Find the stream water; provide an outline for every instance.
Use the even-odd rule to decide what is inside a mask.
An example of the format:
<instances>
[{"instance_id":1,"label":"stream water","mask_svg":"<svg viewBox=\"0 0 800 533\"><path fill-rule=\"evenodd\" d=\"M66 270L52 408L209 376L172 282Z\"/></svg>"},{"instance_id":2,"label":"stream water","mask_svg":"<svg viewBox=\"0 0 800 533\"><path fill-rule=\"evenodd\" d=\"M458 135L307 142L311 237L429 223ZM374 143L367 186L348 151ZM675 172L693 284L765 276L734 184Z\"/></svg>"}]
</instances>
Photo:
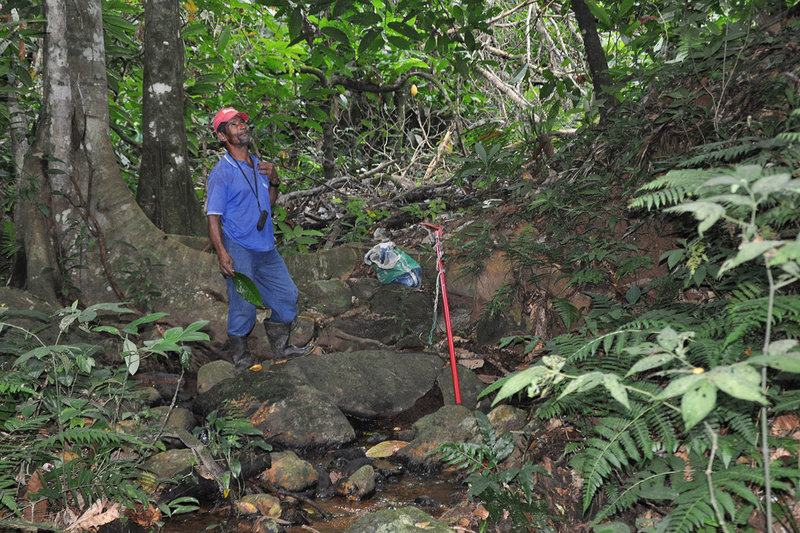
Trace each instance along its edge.
<instances>
[{"instance_id":1,"label":"stream water","mask_svg":"<svg viewBox=\"0 0 800 533\"><path fill-rule=\"evenodd\" d=\"M301 504L301 508L308 512L310 529L302 526L287 526L286 533L306 533L315 531L321 533L339 533L347 530L353 522L363 515L386 509L408 506L418 507L437 519L446 511L465 499L467 488L457 481L454 473L445 470L431 475L418 475L406 472L396 476L389 476L380 480L373 495L361 501L351 501L339 496L312 500L328 516L328 520L322 520L320 514L307 504ZM167 521L161 532L166 533L199 533L205 531L246 533L252 530L253 519L237 515L228 504L215 510L202 509L198 512L177 516ZM366 450L384 440L390 439L393 433L410 427L412 419L401 421L401 427L392 427L398 420L382 423L353 421L357 436L356 449ZM313 463L325 464L325 453L320 456L306 458Z\"/></svg>"},{"instance_id":2,"label":"stream water","mask_svg":"<svg viewBox=\"0 0 800 533\"><path fill-rule=\"evenodd\" d=\"M321 533L339 533L347 530L354 521L363 515L385 509L406 506L415 506L437 518L448 509L465 498L466 488L454 480L440 477L419 477L411 475L405 475L393 480L386 481L379 485L374 495L360 502L351 502L339 497L317 500L313 502L331 517L327 521L312 521L309 525L311 529L300 526L290 526L286 528L287 533L307 533L312 530ZM160 531L164 533L199 533L204 531L245 533L252 530L252 520L232 513L228 505L214 510L202 509L198 512L177 516L167 522Z\"/></svg>"}]
</instances>

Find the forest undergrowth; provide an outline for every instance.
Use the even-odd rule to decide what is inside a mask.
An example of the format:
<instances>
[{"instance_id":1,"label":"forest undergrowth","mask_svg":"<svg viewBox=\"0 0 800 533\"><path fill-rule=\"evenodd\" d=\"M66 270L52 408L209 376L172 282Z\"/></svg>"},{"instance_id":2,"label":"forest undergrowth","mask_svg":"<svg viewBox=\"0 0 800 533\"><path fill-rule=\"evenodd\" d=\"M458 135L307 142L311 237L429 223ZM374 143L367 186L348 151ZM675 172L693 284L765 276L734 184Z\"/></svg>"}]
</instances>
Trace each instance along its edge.
<instances>
[{"instance_id":1,"label":"forest undergrowth","mask_svg":"<svg viewBox=\"0 0 800 533\"><path fill-rule=\"evenodd\" d=\"M509 213L539 229L484 240L501 244L521 283L504 294L544 294L527 307L545 306L545 328L501 340L500 347L517 348L519 369L489 387L483 394L495 402L513 402L544 422L565 429L560 456L540 449L546 433L534 426L513 438L526 457L505 471L501 465L513 439L484 434L484 445L448 444L441 450L447 460L469 472L470 495L491 510L487 528L618 531L800 531L798 441L800 301L797 282L800 278L800 104L796 47L787 34L752 36L737 41L729 71L718 72L721 51L662 67L637 82L648 88L640 100L613 109L602 123L578 132L578 137L560 146L533 179L515 179L505 190L510 204L494 230L509 226ZM556 264L560 283L547 285L541 270ZM536 502L547 500L550 519L542 525ZM546 466L546 474L531 467Z\"/></svg>"}]
</instances>

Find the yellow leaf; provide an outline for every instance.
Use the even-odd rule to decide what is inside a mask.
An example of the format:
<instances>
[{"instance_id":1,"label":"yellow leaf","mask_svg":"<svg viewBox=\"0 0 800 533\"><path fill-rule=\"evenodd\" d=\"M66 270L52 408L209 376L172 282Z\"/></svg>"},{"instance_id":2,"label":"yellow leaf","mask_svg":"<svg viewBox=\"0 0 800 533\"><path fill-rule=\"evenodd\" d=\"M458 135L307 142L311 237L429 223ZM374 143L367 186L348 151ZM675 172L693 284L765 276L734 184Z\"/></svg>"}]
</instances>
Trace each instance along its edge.
<instances>
[{"instance_id":1,"label":"yellow leaf","mask_svg":"<svg viewBox=\"0 0 800 533\"><path fill-rule=\"evenodd\" d=\"M396 440L388 440L378 444L366 451L366 456L374 458L379 457L388 457L393 455L400 449L408 445L408 442Z\"/></svg>"}]
</instances>

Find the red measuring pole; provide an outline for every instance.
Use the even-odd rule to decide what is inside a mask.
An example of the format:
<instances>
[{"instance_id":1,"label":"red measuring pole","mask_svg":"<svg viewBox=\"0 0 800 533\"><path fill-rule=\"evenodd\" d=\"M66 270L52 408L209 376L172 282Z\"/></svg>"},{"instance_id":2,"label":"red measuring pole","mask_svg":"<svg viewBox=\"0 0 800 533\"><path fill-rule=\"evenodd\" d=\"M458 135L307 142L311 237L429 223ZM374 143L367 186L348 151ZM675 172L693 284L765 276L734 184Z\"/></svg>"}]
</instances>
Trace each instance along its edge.
<instances>
[{"instance_id":1,"label":"red measuring pole","mask_svg":"<svg viewBox=\"0 0 800 533\"><path fill-rule=\"evenodd\" d=\"M455 404L461 405L461 397L457 366L450 315L444 272L444 268L442 258L441 239L443 231L443 227L426 223L422 223L422 225L435 229L435 248L437 255L437 264L442 293L442 297L449 351L451 368L454 390Z\"/></svg>"}]
</instances>

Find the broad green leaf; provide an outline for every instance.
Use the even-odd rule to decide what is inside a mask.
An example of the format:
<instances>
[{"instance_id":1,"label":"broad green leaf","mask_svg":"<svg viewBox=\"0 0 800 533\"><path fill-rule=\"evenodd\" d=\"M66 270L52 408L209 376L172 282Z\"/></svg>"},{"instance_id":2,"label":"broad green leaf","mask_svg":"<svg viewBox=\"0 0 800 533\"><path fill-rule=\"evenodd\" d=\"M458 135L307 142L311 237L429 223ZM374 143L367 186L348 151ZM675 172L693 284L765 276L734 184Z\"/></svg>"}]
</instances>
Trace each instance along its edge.
<instances>
[{"instance_id":1,"label":"broad green leaf","mask_svg":"<svg viewBox=\"0 0 800 533\"><path fill-rule=\"evenodd\" d=\"M768 195L771 193L779 191L789 182L791 175L787 173L782 173L763 177L761 178L753 184L752 189L753 193L764 196Z\"/></svg>"},{"instance_id":2,"label":"broad green leaf","mask_svg":"<svg viewBox=\"0 0 800 533\"><path fill-rule=\"evenodd\" d=\"M630 405L628 399L627 391L617 375L611 374L604 374L603 379L603 385L608 390L612 397L627 408L629 409Z\"/></svg>"},{"instance_id":3,"label":"broad green leaf","mask_svg":"<svg viewBox=\"0 0 800 533\"><path fill-rule=\"evenodd\" d=\"M789 241L778 248L773 258L769 260L769 266L782 266L787 263L800 261L800 241Z\"/></svg>"},{"instance_id":4,"label":"broad green leaf","mask_svg":"<svg viewBox=\"0 0 800 533\"><path fill-rule=\"evenodd\" d=\"M133 375L137 372L140 361L140 356L137 347L133 342L126 338L123 341L123 358L127 369L130 374Z\"/></svg>"},{"instance_id":5,"label":"broad green leaf","mask_svg":"<svg viewBox=\"0 0 800 533\"><path fill-rule=\"evenodd\" d=\"M339 42L346 47L350 47L351 43L347 35L343 31L338 28L331 26L328 26L321 28L321 32L325 35Z\"/></svg>"},{"instance_id":6,"label":"broad green leaf","mask_svg":"<svg viewBox=\"0 0 800 533\"><path fill-rule=\"evenodd\" d=\"M717 387L733 397L744 400L767 404L766 399L761 389L761 377L759 372L751 366L742 364L732 366L720 366L716 367L706 374L708 379Z\"/></svg>"},{"instance_id":7,"label":"broad green leaf","mask_svg":"<svg viewBox=\"0 0 800 533\"><path fill-rule=\"evenodd\" d=\"M358 50L359 55L366 53L366 52L379 35L381 35L382 31L374 28L367 31L361 39L359 43Z\"/></svg>"},{"instance_id":8,"label":"broad green leaf","mask_svg":"<svg viewBox=\"0 0 800 533\"><path fill-rule=\"evenodd\" d=\"M128 333L134 334L138 334L138 327L142 324L147 323L154 322L162 318L167 316L169 314L162 312L155 313L149 314L139 318L126 325L122 330Z\"/></svg>"},{"instance_id":9,"label":"broad green leaf","mask_svg":"<svg viewBox=\"0 0 800 533\"><path fill-rule=\"evenodd\" d=\"M263 301L257 288L253 281L246 275L239 272L235 272L232 280L235 288L243 298L250 303L260 308L264 307Z\"/></svg>"},{"instance_id":10,"label":"broad green leaf","mask_svg":"<svg viewBox=\"0 0 800 533\"><path fill-rule=\"evenodd\" d=\"M219 37L217 45L217 52L223 52L227 46L231 36L231 30L229 26L222 31Z\"/></svg>"},{"instance_id":11,"label":"broad green leaf","mask_svg":"<svg viewBox=\"0 0 800 533\"><path fill-rule=\"evenodd\" d=\"M574 392L587 392L603 382L604 376L601 372L596 371L581 375L569 383L562 392L558 399L561 399Z\"/></svg>"},{"instance_id":12,"label":"broad green leaf","mask_svg":"<svg viewBox=\"0 0 800 533\"><path fill-rule=\"evenodd\" d=\"M701 235L726 213L724 207L714 203L705 201L694 201L668 208L663 211L667 212L684 213L691 212L700 223L698 226L698 232Z\"/></svg>"},{"instance_id":13,"label":"broad green leaf","mask_svg":"<svg viewBox=\"0 0 800 533\"><path fill-rule=\"evenodd\" d=\"M660 367L676 357L670 353L659 353L657 354L651 355L637 361L626 374L625 377L654 368Z\"/></svg>"},{"instance_id":14,"label":"broad green leaf","mask_svg":"<svg viewBox=\"0 0 800 533\"><path fill-rule=\"evenodd\" d=\"M688 430L701 421L709 414L716 404L717 390L715 385L705 378L701 378L698 383L691 387L683 396L681 402L681 412L683 420L687 430Z\"/></svg>"},{"instance_id":15,"label":"broad green leaf","mask_svg":"<svg viewBox=\"0 0 800 533\"><path fill-rule=\"evenodd\" d=\"M414 28L409 25L399 21L392 22L388 22L387 26L401 35L405 37L414 41L420 40L420 35L418 31Z\"/></svg>"},{"instance_id":16,"label":"broad green leaf","mask_svg":"<svg viewBox=\"0 0 800 533\"><path fill-rule=\"evenodd\" d=\"M776 370L796 373L800 373L800 352L792 352L776 356L774 355L759 355L751 357L746 361L750 364L759 366L764 365Z\"/></svg>"},{"instance_id":17,"label":"broad green leaf","mask_svg":"<svg viewBox=\"0 0 800 533\"><path fill-rule=\"evenodd\" d=\"M771 356L782 356L788 354L788 352L794 349L798 344L798 339L783 339L781 340L773 341L768 345L767 350L767 354Z\"/></svg>"},{"instance_id":18,"label":"broad green leaf","mask_svg":"<svg viewBox=\"0 0 800 533\"><path fill-rule=\"evenodd\" d=\"M585 0L585 3L591 12L606 29L614 29L610 18L608 14L603 7L599 5L593 0Z\"/></svg>"},{"instance_id":19,"label":"broad green leaf","mask_svg":"<svg viewBox=\"0 0 800 533\"><path fill-rule=\"evenodd\" d=\"M753 241L742 244L736 256L724 262L719 271L718 277L728 270L732 269L741 264L761 256L765 253L783 244L783 241L769 240Z\"/></svg>"},{"instance_id":20,"label":"broad green leaf","mask_svg":"<svg viewBox=\"0 0 800 533\"><path fill-rule=\"evenodd\" d=\"M681 338L675 330L669 327L660 330L657 336L657 342L665 351L673 351L681 345Z\"/></svg>"},{"instance_id":21,"label":"broad green leaf","mask_svg":"<svg viewBox=\"0 0 800 533\"><path fill-rule=\"evenodd\" d=\"M371 12L362 12L351 15L345 19L352 24L357 25L368 27L377 25L381 23L383 19L375 13Z\"/></svg>"},{"instance_id":22,"label":"broad green leaf","mask_svg":"<svg viewBox=\"0 0 800 533\"><path fill-rule=\"evenodd\" d=\"M529 390L529 395L533 396L538 389L548 370L544 367L540 366L534 366L527 369L517 372L506 377L493 403L493 405L505 398L509 397L527 387Z\"/></svg>"},{"instance_id":23,"label":"broad green leaf","mask_svg":"<svg viewBox=\"0 0 800 533\"><path fill-rule=\"evenodd\" d=\"M692 387L696 385L698 381L704 379L702 374L690 374L671 381L661 393L656 396L656 400L663 400L684 394Z\"/></svg>"},{"instance_id":24,"label":"broad green leaf","mask_svg":"<svg viewBox=\"0 0 800 533\"><path fill-rule=\"evenodd\" d=\"M332 16L334 19L338 19L352 7L354 3L354 0L337 0L332 10Z\"/></svg>"}]
</instances>

